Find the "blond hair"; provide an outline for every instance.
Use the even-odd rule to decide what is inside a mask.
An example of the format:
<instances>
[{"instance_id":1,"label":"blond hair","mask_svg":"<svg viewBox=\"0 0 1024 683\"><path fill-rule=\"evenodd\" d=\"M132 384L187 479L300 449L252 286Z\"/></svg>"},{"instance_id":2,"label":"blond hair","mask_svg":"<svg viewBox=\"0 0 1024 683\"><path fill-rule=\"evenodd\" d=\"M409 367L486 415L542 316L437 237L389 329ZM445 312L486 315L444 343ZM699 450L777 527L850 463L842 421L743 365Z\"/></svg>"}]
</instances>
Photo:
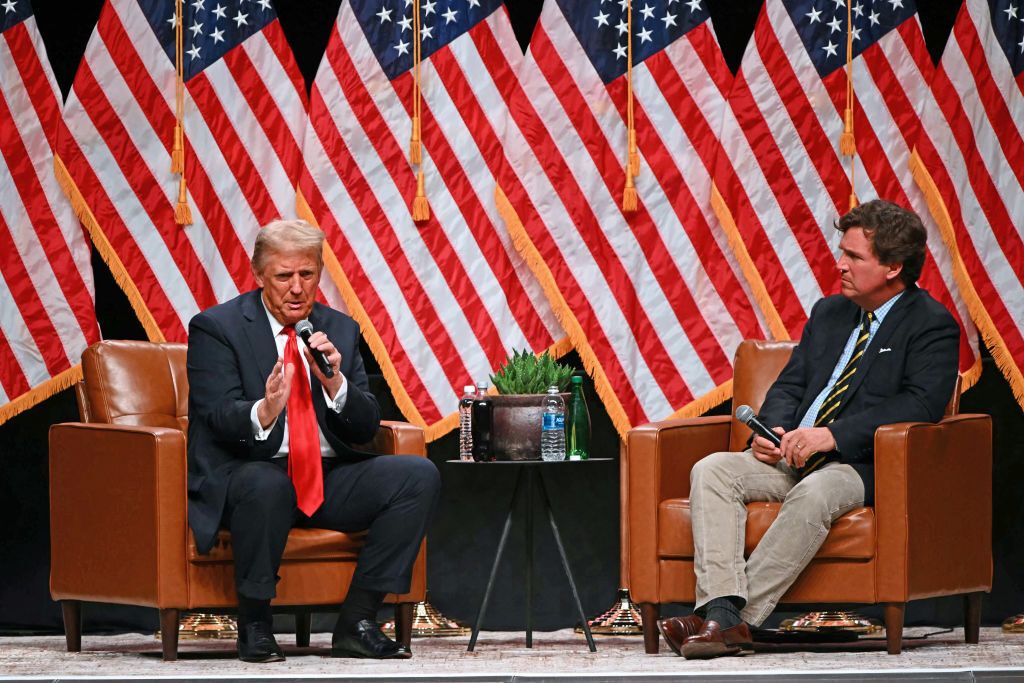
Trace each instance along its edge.
<instances>
[{"instance_id":1,"label":"blond hair","mask_svg":"<svg viewBox=\"0 0 1024 683\"><path fill-rule=\"evenodd\" d=\"M325 234L318 228L301 219L276 219L261 227L257 235L251 261L251 266L254 272L262 272L270 253L282 253L299 252L308 253L314 257L321 268L323 264L322 251Z\"/></svg>"}]
</instances>

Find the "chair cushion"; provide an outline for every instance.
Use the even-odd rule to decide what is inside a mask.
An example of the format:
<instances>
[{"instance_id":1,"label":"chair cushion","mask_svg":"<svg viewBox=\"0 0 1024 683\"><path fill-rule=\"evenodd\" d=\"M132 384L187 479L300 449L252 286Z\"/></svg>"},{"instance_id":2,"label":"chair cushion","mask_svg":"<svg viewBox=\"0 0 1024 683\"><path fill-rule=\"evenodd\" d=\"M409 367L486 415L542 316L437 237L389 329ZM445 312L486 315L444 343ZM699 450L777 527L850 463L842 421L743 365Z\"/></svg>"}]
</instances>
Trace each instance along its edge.
<instances>
[{"instance_id":1,"label":"chair cushion","mask_svg":"<svg viewBox=\"0 0 1024 683\"><path fill-rule=\"evenodd\" d=\"M301 560L328 560L333 559L356 560L367 535L366 531L347 533L315 528L293 528L289 534L282 560L285 562ZM216 563L233 561L230 532L221 530L213 547L208 554L202 555L197 552L193 535L189 531L188 538L188 560L194 563Z\"/></svg>"},{"instance_id":2,"label":"chair cushion","mask_svg":"<svg viewBox=\"0 0 1024 683\"><path fill-rule=\"evenodd\" d=\"M876 544L874 510L870 507L862 507L854 510L834 522L827 538L815 557L819 558L865 560L873 558ZM664 558L692 558L694 550L689 500L684 498L674 498L661 501L658 511L658 556ZM748 557L777 516L782 503L758 502L748 504L748 515L744 552Z\"/></svg>"}]
</instances>

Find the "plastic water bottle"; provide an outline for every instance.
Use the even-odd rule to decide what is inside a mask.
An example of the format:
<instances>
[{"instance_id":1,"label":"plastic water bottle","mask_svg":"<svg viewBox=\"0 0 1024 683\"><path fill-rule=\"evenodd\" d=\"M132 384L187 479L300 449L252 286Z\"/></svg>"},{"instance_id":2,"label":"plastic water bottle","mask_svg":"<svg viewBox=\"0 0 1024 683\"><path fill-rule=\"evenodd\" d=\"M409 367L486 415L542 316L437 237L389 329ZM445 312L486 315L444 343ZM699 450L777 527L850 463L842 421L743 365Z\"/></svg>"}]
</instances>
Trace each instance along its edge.
<instances>
[{"instance_id":1,"label":"plastic water bottle","mask_svg":"<svg viewBox=\"0 0 1024 683\"><path fill-rule=\"evenodd\" d=\"M582 377L577 375L572 377L570 404L566 422L567 430L567 460L588 460L591 427L589 413L582 389Z\"/></svg>"},{"instance_id":2,"label":"plastic water bottle","mask_svg":"<svg viewBox=\"0 0 1024 683\"><path fill-rule=\"evenodd\" d=\"M472 460L472 407L476 394L475 388L472 384L464 386L464 395L459 403L459 423L460 427L459 436L459 454L460 460Z\"/></svg>"},{"instance_id":3,"label":"plastic water bottle","mask_svg":"<svg viewBox=\"0 0 1024 683\"><path fill-rule=\"evenodd\" d=\"M546 461L559 461L564 460L566 455L565 444L565 406L557 386L550 386L544 399L543 408L541 443L541 458Z\"/></svg>"},{"instance_id":4,"label":"plastic water bottle","mask_svg":"<svg viewBox=\"0 0 1024 683\"><path fill-rule=\"evenodd\" d=\"M477 387L477 392L471 408L472 459L479 462L487 462L495 460L491 442L491 434L493 419L493 403L491 398L487 393L487 382L478 382Z\"/></svg>"}]
</instances>

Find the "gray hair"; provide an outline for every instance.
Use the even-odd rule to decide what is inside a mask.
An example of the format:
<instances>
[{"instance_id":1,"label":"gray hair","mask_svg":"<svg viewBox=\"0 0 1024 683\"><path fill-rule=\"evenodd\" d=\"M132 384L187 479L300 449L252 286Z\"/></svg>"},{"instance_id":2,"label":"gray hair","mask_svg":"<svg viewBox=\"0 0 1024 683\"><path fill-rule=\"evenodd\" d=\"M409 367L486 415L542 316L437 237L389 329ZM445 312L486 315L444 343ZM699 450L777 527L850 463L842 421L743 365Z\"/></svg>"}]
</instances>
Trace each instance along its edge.
<instances>
[{"instance_id":1,"label":"gray hair","mask_svg":"<svg viewBox=\"0 0 1024 683\"><path fill-rule=\"evenodd\" d=\"M286 220L276 219L261 227L257 235L251 262L252 269L256 272L262 272L270 253L304 252L314 256L319 266L323 266L322 251L325 234L318 228L301 219Z\"/></svg>"}]
</instances>

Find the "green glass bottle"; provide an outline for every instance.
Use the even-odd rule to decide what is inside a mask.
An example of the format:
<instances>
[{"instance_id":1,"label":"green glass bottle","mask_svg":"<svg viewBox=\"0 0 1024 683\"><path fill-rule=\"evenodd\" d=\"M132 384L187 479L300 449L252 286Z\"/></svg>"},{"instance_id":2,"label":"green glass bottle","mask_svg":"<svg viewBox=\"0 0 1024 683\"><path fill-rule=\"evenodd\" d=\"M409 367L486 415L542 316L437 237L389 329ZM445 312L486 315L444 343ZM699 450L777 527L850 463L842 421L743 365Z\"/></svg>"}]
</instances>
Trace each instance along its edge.
<instances>
[{"instance_id":1,"label":"green glass bottle","mask_svg":"<svg viewBox=\"0 0 1024 683\"><path fill-rule=\"evenodd\" d=\"M572 377L569 412L566 421L567 438L566 439L567 459L572 460L585 460L589 458L589 450L591 426L589 413L582 389L582 377L577 375Z\"/></svg>"}]
</instances>

